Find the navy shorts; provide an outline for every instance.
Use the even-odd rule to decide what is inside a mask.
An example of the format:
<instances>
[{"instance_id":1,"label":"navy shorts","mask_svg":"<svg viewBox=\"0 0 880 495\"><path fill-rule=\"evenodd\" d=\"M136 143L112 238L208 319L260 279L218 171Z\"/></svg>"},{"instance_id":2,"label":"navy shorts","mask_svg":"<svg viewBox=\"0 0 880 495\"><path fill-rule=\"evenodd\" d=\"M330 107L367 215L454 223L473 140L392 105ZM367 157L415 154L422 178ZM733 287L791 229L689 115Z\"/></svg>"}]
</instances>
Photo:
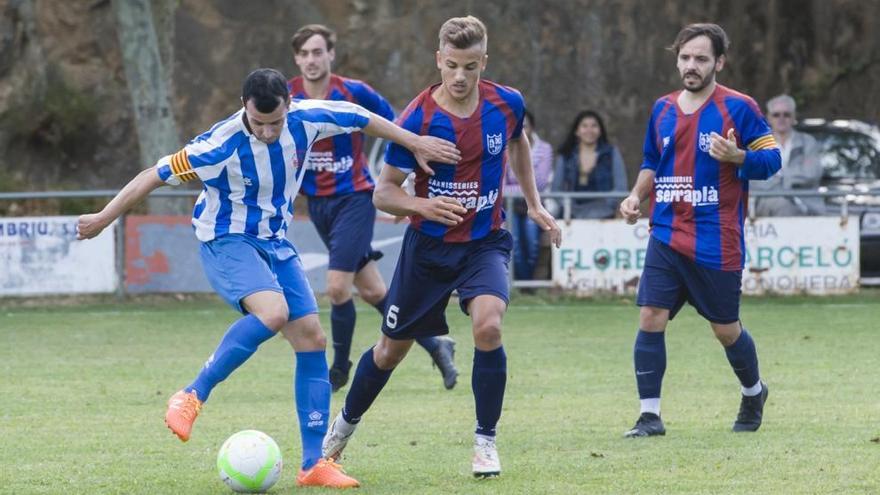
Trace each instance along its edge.
<instances>
[{"instance_id":1,"label":"navy shorts","mask_svg":"<svg viewBox=\"0 0 880 495\"><path fill-rule=\"evenodd\" d=\"M467 306L470 300L479 295L494 295L507 303L509 299L509 280L508 269L513 245L510 233L501 229L492 232L482 239L461 243L448 243L439 238L429 236L409 227L405 234L398 263L387 296L386 310L382 328L383 333L390 338L402 340L420 337L443 335L448 333L445 311L453 291L458 290L461 310L467 314Z\"/></svg>"},{"instance_id":2,"label":"navy shorts","mask_svg":"<svg viewBox=\"0 0 880 495\"><path fill-rule=\"evenodd\" d=\"M339 196L319 197L309 197L308 205L311 219L318 233L329 252L329 269L345 272L356 273L370 261L381 257L381 253L374 253L371 248L376 212L372 199L372 191L364 191Z\"/></svg>"},{"instance_id":3,"label":"navy shorts","mask_svg":"<svg viewBox=\"0 0 880 495\"><path fill-rule=\"evenodd\" d=\"M704 318L713 323L726 324L739 321L739 306L740 302L742 271L723 271L702 266L693 261L652 236L649 241L644 268L639 285L637 300L638 306L649 306L669 309L671 320L687 300Z\"/></svg>"},{"instance_id":4,"label":"navy shorts","mask_svg":"<svg viewBox=\"0 0 880 495\"><path fill-rule=\"evenodd\" d=\"M261 239L244 234L229 234L201 244L200 253L206 275L213 288L227 303L243 314L247 313L241 304L242 299L254 293L267 290L282 293L288 305L290 321L318 312L318 307L300 258L293 246L287 239L277 239L273 240Z\"/></svg>"}]
</instances>

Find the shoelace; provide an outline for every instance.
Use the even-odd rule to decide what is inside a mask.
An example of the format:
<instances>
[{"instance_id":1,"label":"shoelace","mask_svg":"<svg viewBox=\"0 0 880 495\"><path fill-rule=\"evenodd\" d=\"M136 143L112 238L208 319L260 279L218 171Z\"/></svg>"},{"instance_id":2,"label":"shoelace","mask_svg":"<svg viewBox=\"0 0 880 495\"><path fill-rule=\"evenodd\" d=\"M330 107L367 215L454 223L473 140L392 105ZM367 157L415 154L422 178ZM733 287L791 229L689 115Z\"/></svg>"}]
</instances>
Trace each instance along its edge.
<instances>
[{"instance_id":1,"label":"shoelace","mask_svg":"<svg viewBox=\"0 0 880 495\"><path fill-rule=\"evenodd\" d=\"M200 410L202 405L194 395L195 394L187 394L180 408L182 415L189 421L193 420L196 417Z\"/></svg>"},{"instance_id":2,"label":"shoelace","mask_svg":"<svg viewBox=\"0 0 880 495\"><path fill-rule=\"evenodd\" d=\"M323 459L318 463L321 464L327 465L336 470L342 473L345 473L345 471L341 465L337 463L332 459L330 458L326 458L328 459Z\"/></svg>"},{"instance_id":3,"label":"shoelace","mask_svg":"<svg viewBox=\"0 0 880 495\"><path fill-rule=\"evenodd\" d=\"M496 457L496 450L492 444L487 443L485 444L478 444L477 449L481 457L491 461L494 461Z\"/></svg>"}]
</instances>

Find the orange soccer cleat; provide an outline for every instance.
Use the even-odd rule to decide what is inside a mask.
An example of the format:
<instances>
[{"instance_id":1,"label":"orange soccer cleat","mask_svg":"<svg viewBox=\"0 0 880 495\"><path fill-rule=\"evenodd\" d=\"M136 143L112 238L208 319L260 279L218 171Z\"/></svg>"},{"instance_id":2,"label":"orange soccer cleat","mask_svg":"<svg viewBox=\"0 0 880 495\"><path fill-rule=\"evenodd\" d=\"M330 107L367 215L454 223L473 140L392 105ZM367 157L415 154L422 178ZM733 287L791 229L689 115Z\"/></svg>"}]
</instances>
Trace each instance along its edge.
<instances>
[{"instance_id":1,"label":"orange soccer cleat","mask_svg":"<svg viewBox=\"0 0 880 495\"><path fill-rule=\"evenodd\" d=\"M185 442L189 440L193 424L201 409L202 403L197 397L195 391L188 393L181 389L171 397L168 402L168 407L165 417L165 422L167 426L181 441Z\"/></svg>"},{"instance_id":2,"label":"orange soccer cleat","mask_svg":"<svg viewBox=\"0 0 880 495\"><path fill-rule=\"evenodd\" d=\"M306 471L300 470L297 476L296 482L297 486L314 486L334 488L355 488L360 486L357 480L345 474L341 466L330 459L322 459L314 466Z\"/></svg>"}]
</instances>

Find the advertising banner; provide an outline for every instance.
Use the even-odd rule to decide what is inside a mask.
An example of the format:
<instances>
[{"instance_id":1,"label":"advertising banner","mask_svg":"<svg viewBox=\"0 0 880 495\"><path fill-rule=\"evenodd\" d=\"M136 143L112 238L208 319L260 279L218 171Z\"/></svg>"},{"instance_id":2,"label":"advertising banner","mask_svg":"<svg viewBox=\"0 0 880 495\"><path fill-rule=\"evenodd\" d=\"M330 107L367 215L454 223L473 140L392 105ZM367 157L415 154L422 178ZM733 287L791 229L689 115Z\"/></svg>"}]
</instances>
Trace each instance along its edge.
<instances>
[{"instance_id":1,"label":"advertising banner","mask_svg":"<svg viewBox=\"0 0 880 495\"><path fill-rule=\"evenodd\" d=\"M747 221L745 229L746 267L743 273L743 293L748 294L838 294L854 292L858 289L859 267L859 229L857 216L842 220L838 217L776 217ZM599 293L635 294L644 263L649 233L647 218L629 226L621 220L575 220L563 225L563 246L553 251L553 279L556 284L584 295Z\"/></svg>"},{"instance_id":2,"label":"advertising banner","mask_svg":"<svg viewBox=\"0 0 880 495\"><path fill-rule=\"evenodd\" d=\"M87 241L76 241L76 228L77 216L58 216L54 217L34 217L0 218L0 296L30 296L56 294L113 293L117 288L117 277L115 263L115 223L103 231L99 236Z\"/></svg>"}]
</instances>

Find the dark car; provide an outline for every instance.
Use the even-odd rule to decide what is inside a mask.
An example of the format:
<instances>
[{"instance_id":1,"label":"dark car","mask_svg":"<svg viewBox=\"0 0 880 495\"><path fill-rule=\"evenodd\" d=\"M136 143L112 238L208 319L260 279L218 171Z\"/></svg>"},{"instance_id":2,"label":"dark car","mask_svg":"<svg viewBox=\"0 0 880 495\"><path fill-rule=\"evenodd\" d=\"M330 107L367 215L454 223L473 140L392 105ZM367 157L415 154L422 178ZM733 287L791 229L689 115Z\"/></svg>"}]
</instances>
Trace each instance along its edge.
<instances>
[{"instance_id":1,"label":"dark car","mask_svg":"<svg viewBox=\"0 0 880 495\"><path fill-rule=\"evenodd\" d=\"M812 135L819 142L822 152L821 161L824 171L821 190L846 192L846 197L828 198L829 213L840 210L842 202L846 200L849 214L858 215L860 222L860 261L862 285L880 285L880 130L877 126L856 120L805 119L796 126L798 130Z\"/></svg>"}]
</instances>

